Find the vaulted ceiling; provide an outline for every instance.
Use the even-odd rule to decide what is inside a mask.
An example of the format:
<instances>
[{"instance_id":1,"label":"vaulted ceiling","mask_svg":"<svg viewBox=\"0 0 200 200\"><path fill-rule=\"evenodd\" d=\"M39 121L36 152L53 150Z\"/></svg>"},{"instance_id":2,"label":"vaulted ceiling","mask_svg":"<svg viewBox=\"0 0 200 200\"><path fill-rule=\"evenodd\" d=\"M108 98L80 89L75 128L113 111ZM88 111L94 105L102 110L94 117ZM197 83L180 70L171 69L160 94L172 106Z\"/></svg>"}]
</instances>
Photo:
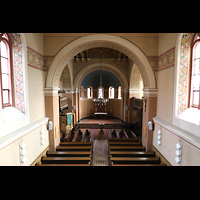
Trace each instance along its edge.
<instances>
[{"instance_id":1,"label":"vaulted ceiling","mask_svg":"<svg viewBox=\"0 0 200 200\"><path fill-rule=\"evenodd\" d=\"M122 61L127 62L128 60L128 56L127 56L121 52L118 51L113 49L100 47L101 48L94 48L86 50L80 53L75 56L74 57L74 62L82 62L86 61L86 62L92 59L100 59L100 55L102 59L112 59L114 61ZM101 52L101 56L100 54Z\"/></svg>"}]
</instances>

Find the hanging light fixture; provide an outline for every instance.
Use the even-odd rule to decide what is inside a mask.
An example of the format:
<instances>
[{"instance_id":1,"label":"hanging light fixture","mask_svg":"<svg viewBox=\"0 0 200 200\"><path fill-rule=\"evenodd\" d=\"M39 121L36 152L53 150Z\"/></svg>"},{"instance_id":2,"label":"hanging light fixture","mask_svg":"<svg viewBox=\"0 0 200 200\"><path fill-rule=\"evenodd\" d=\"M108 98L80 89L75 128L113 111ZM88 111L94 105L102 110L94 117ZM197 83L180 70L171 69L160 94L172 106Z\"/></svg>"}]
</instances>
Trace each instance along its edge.
<instances>
[{"instance_id":1,"label":"hanging light fixture","mask_svg":"<svg viewBox=\"0 0 200 200\"><path fill-rule=\"evenodd\" d=\"M103 105L107 105L105 104L110 100L108 99L104 99L104 94L103 96L104 92L104 88L102 86L102 77L101 62L101 56L102 52L100 49L100 85L98 89L98 97L97 99L93 99L93 102L96 103L94 104L99 106L102 107Z\"/></svg>"}]
</instances>

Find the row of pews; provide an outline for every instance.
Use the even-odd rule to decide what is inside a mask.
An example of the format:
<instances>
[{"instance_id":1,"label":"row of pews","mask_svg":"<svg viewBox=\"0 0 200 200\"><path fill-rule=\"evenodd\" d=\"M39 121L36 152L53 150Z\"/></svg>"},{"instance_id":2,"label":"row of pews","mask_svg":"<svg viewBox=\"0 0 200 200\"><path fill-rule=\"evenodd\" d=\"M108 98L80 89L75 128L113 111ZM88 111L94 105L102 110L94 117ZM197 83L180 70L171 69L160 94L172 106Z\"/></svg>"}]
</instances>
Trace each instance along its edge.
<instances>
[{"instance_id":1,"label":"row of pews","mask_svg":"<svg viewBox=\"0 0 200 200\"><path fill-rule=\"evenodd\" d=\"M163 166L165 165L161 164L160 159L159 157L156 157L154 152L146 152L144 147L142 146L141 141L140 143L136 137L131 139L126 139L112 138L108 140L110 157L111 165L114 166Z\"/></svg>"},{"instance_id":2,"label":"row of pews","mask_svg":"<svg viewBox=\"0 0 200 200\"><path fill-rule=\"evenodd\" d=\"M127 139L131 139L136 137L136 135L132 132L134 131L122 129L120 130L114 130L110 133L112 134L108 134L108 138L112 138Z\"/></svg>"},{"instance_id":3,"label":"row of pews","mask_svg":"<svg viewBox=\"0 0 200 200\"><path fill-rule=\"evenodd\" d=\"M46 156L43 156L41 159L41 163L37 163L36 166L90 166L91 159L92 157L92 153L93 147L92 142L61 142L59 146L57 146L56 151L48 151L46 152Z\"/></svg>"},{"instance_id":4,"label":"row of pews","mask_svg":"<svg viewBox=\"0 0 200 200\"><path fill-rule=\"evenodd\" d=\"M79 128L76 132L72 131L64 138L64 141L69 142L91 142L93 135L86 129L83 133ZM132 132L134 131L128 130L127 131L124 129L114 129L113 131L111 128L109 132L108 130L108 138L114 138L129 139L134 138L137 136Z\"/></svg>"},{"instance_id":5,"label":"row of pews","mask_svg":"<svg viewBox=\"0 0 200 200\"><path fill-rule=\"evenodd\" d=\"M108 137L108 146L109 152L108 161L110 157L110 164L108 165L115 166L164 166L160 161L160 157L156 157L155 152L146 152L142 144L139 140L134 134L134 133L122 130L119 130L118 135L122 134L126 133L128 137ZM93 163L93 143L90 139L86 139L90 134L87 129L83 134L79 129L74 136L75 139L71 141L67 140L64 142L60 142L59 146L57 146L55 151L47 151L45 156L41 157L41 162L36 164L36 166L91 166L91 163ZM110 134L116 133L114 130ZM69 134L69 138L71 137Z\"/></svg>"},{"instance_id":6,"label":"row of pews","mask_svg":"<svg viewBox=\"0 0 200 200\"><path fill-rule=\"evenodd\" d=\"M83 133L79 128L76 132L72 131L64 138L64 141L69 142L91 142L91 138L92 140L90 132L87 130Z\"/></svg>"}]
</instances>

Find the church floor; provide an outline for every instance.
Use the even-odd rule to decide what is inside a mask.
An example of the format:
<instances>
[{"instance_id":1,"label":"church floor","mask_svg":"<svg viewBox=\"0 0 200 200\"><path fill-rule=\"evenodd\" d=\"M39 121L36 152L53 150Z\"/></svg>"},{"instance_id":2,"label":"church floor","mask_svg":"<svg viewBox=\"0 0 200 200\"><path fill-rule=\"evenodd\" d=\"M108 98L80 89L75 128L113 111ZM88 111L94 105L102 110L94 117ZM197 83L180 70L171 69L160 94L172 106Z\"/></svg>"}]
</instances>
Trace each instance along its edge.
<instances>
[{"instance_id":1,"label":"church floor","mask_svg":"<svg viewBox=\"0 0 200 200\"><path fill-rule=\"evenodd\" d=\"M106 129L103 130L104 133L102 134L100 134L100 129L89 129L88 131L90 132L93 140L93 155L92 159L91 166L110 166L110 159L108 151L108 136L112 130Z\"/></svg>"},{"instance_id":2,"label":"church floor","mask_svg":"<svg viewBox=\"0 0 200 200\"><path fill-rule=\"evenodd\" d=\"M89 118L85 118L87 119L82 119L79 123L79 124L84 123L92 124L97 123L113 124L121 124L121 120L113 118L107 119L101 119Z\"/></svg>"}]
</instances>

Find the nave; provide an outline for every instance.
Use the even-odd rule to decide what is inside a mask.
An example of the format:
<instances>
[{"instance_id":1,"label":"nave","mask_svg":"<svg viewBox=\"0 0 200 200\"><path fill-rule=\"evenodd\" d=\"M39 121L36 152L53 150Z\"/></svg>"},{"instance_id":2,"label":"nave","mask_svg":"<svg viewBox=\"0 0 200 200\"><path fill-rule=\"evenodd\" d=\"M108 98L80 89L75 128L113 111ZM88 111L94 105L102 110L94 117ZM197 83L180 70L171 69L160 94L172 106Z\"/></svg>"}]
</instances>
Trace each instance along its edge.
<instances>
[{"instance_id":1,"label":"nave","mask_svg":"<svg viewBox=\"0 0 200 200\"><path fill-rule=\"evenodd\" d=\"M75 131L71 131L64 139L56 148L56 151L47 151L45 156L41 157L41 162L36 164L36 166L165 166L160 162L160 158L155 155L155 152L147 152L142 145L140 137L136 136L131 130L119 129L112 129L112 125L107 129L81 129L79 128Z\"/></svg>"}]
</instances>

